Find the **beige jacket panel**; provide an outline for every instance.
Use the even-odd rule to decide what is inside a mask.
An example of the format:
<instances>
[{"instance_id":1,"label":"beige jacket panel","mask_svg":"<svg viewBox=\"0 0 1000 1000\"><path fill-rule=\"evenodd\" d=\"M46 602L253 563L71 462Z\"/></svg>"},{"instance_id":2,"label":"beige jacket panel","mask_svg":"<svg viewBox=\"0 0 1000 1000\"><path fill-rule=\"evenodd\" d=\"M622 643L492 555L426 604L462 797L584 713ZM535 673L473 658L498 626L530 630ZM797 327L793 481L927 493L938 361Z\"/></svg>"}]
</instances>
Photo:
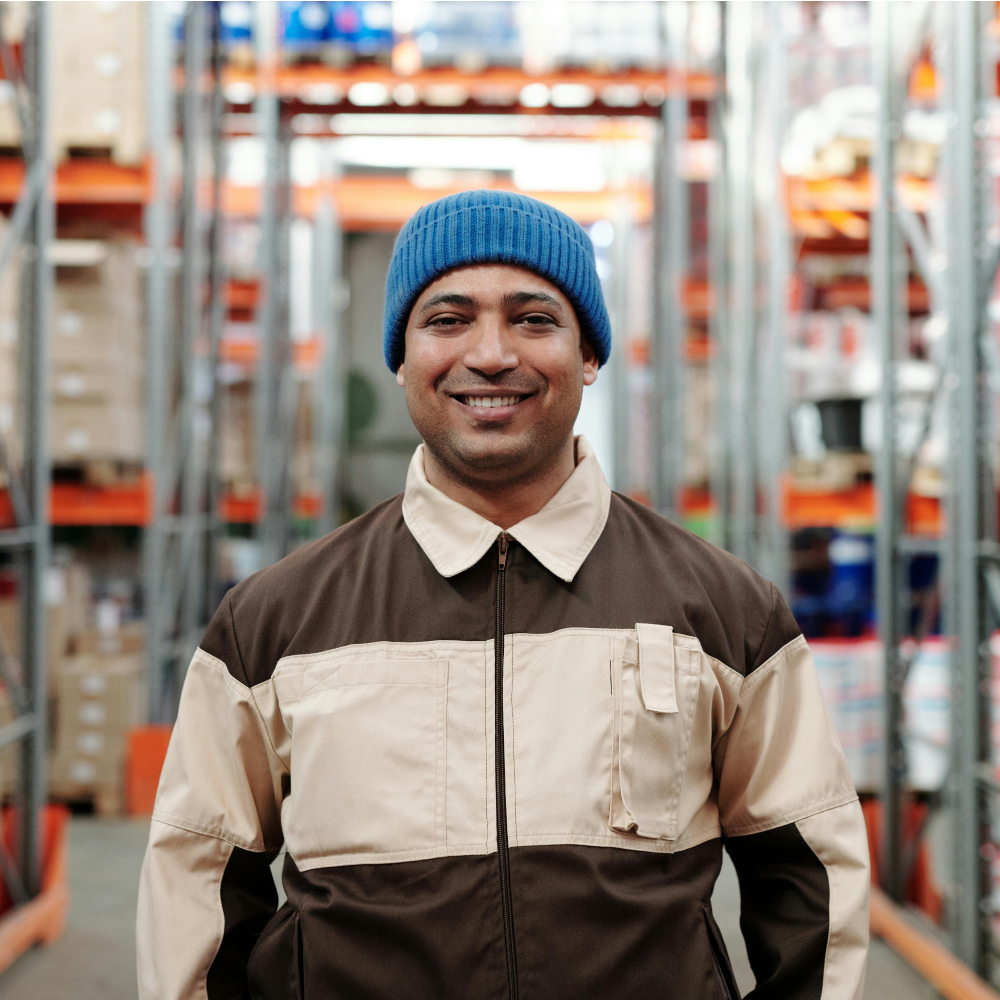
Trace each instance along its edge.
<instances>
[{"instance_id":1,"label":"beige jacket panel","mask_svg":"<svg viewBox=\"0 0 1000 1000\"><path fill-rule=\"evenodd\" d=\"M178 715L162 771L153 818L170 825L216 837L250 851L279 850L282 840L279 811L285 770L272 747L268 731L251 690L234 679L222 662L199 649L192 659L183 688Z\"/></svg>"},{"instance_id":2,"label":"beige jacket panel","mask_svg":"<svg viewBox=\"0 0 1000 1000\"><path fill-rule=\"evenodd\" d=\"M221 880L234 846L227 841L177 828L154 820L151 825L150 841L141 872L136 931L139 1000L207 1000L206 977L223 938L225 921L220 897Z\"/></svg>"},{"instance_id":3,"label":"beige jacket panel","mask_svg":"<svg viewBox=\"0 0 1000 1000\"><path fill-rule=\"evenodd\" d=\"M819 686L817 672L804 637L793 640L742 682L736 715L719 748L719 806L723 831L730 837L749 834L785 825L857 798L841 746Z\"/></svg>"},{"instance_id":4,"label":"beige jacket panel","mask_svg":"<svg viewBox=\"0 0 1000 1000\"><path fill-rule=\"evenodd\" d=\"M139 890L137 942L141 1000L189 1000L205 996L205 978L223 939L224 919L220 894L221 880L234 846L257 852L278 851L282 840L279 811L284 770L271 745L269 735L251 691L232 677L222 662L199 649L190 664L160 781Z\"/></svg>"},{"instance_id":5,"label":"beige jacket panel","mask_svg":"<svg viewBox=\"0 0 1000 1000\"><path fill-rule=\"evenodd\" d=\"M869 940L869 888L870 882L868 844L860 803L855 801L798 821L796 826L803 838L826 868L829 884L829 915L830 927L823 981L822 1000L862 1000Z\"/></svg>"},{"instance_id":6,"label":"beige jacket panel","mask_svg":"<svg viewBox=\"0 0 1000 1000\"><path fill-rule=\"evenodd\" d=\"M296 778L281 810L287 848L301 870L358 863L383 863L464 854L483 854L495 849L492 784L493 707L486 694L492 673L492 642L438 642L430 643L377 643L282 659L270 684L288 749L288 765Z\"/></svg>"}]
</instances>

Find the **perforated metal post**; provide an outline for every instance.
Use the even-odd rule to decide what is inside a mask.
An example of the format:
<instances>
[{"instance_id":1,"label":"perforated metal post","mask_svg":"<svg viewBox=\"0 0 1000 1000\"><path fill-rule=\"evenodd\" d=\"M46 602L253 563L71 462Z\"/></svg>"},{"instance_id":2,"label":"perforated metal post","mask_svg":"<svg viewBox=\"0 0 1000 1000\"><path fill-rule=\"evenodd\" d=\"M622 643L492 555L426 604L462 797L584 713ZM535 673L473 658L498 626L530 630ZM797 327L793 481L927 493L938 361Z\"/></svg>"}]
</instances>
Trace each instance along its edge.
<instances>
[{"instance_id":1,"label":"perforated metal post","mask_svg":"<svg viewBox=\"0 0 1000 1000\"><path fill-rule=\"evenodd\" d=\"M727 147L729 277L729 305L725 342L725 379L717 389L726 395L726 460L729 467L729 508L725 511L727 548L740 558L751 562L754 556L756 501L754 421L750 418L752 408L755 348L755 304L756 282L753 167L755 91L754 68L754 5L746 0L738 0L727 5L725 40L726 51Z\"/></svg>"},{"instance_id":2,"label":"perforated metal post","mask_svg":"<svg viewBox=\"0 0 1000 1000\"><path fill-rule=\"evenodd\" d=\"M953 709L950 790L955 811L954 850L953 945L958 955L981 974L988 975L990 896L990 872L982 851L990 836L982 776L992 781L992 769L986 753L990 671L983 559L988 559L987 573L996 571L998 552L984 517L984 483L995 492L995 480L986 445L985 374L979 334L994 273L983 275L979 249L984 246L981 220L984 207L977 154L977 118L979 113L981 50L981 4L959 2L947 5L948 25L945 99L951 123L947 146L945 196L947 200L948 237L946 287L949 314L948 359L950 489L948 498L950 586L945 598L947 629L951 636Z\"/></svg>"},{"instance_id":3,"label":"perforated metal post","mask_svg":"<svg viewBox=\"0 0 1000 1000\"><path fill-rule=\"evenodd\" d=\"M665 516L677 517L679 492L683 481L686 342L688 325L684 302L684 284L689 268L690 246L689 189L680 169L680 159L687 141L689 109L686 81L688 4L665 4L666 47L672 80L669 95L664 103L655 196L657 201L655 245L657 252L656 328L652 347L656 394L655 423L653 438L653 490L656 509Z\"/></svg>"},{"instance_id":4,"label":"perforated metal post","mask_svg":"<svg viewBox=\"0 0 1000 1000\"><path fill-rule=\"evenodd\" d=\"M903 893L902 825L902 791L907 761L901 736L903 672L900 658L899 559L899 536L901 532L902 498L897 451L897 371L900 309L899 240L894 213L895 187L894 147L898 132L898 83L892 57L892 3L878 2L871 4L871 34L873 81L878 94L877 126L873 154L874 203L871 218L871 313L877 339L882 380L880 394L881 443L875 471L878 508L877 519L876 606L884 659L884 728L886 745L883 787L884 841L882 868L886 892L899 901Z\"/></svg>"}]
</instances>

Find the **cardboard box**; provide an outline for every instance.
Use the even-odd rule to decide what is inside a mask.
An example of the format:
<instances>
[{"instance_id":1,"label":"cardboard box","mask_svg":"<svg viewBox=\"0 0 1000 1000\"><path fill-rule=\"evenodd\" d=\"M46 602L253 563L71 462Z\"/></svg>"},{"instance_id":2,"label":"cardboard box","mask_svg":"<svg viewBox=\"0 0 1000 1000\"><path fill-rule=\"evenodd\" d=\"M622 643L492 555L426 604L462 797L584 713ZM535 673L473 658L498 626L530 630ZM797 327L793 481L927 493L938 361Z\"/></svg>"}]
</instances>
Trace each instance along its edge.
<instances>
[{"instance_id":1,"label":"cardboard box","mask_svg":"<svg viewBox=\"0 0 1000 1000\"><path fill-rule=\"evenodd\" d=\"M49 768L50 789L59 796L68 798L90 796L98 789L114 789L120 794L123 786L126 737L128 730L143 721L145 703L141 656L108 657L85 655L68 659L59 678L53 726L55 737Z\"/></svg>"},{"instance_id":2,"label":"cardboard box","mask_svg":"<svg viewBox=\"0 0 1000 1000\"><path fill-rule=\"evenodd\" d=\"M145 79L144 70L145 4L114 2L58 2L52 18L53 134L58 150L71 150L75 147L110 147L115 161L126 164L140 164L145 152Z\"/></svg>"},{"instance_id":3,"label":"cardboard box","mask_svg":"<svg viewBox=\"0 0 1000 1000\"><path fill-rule=\"evenodd\" d=\"M87 629L74 636L70 641L72 655L121 656L135 656L143 654L145 641L145 623L140 620L126 623L111 631L101 631L97 629Z\"/></svg>"},{"instance_id":4,"label":"cardboard box","mask_svg":"<svg viewBox=\"0 0 1000 1000\"><path fill-rule=\"evenodd\" d=\"M57 273L53 319L53 405L50 440L53 462L72 462L99 460L138 462L143 460L143 276L136 260L137 245L131 241L59 240L52 251Z\"/></svg>"},{"instance_id":5,"label":"cardboard box","mask_svg":"<svg viewBox=\"0 0 1000 1000\"><path fill-rule=\"evenodd\" d=\"M109 403L121 390L121 373L101 360L94 359L72 363L57 363L53 366L52 377L52 393L55 400L61 402ZM128 387L130 395L138 397L139 384Z\"/></svg>"},{"instance_id":6,"label":"cardboard box","mask_svg":"<svg viewBox=\"0 0 1000 1000\"><path fill-rule=\"evenodd\" d=\"M65 653L66 640L62 605L50 605L46 608L47 622L47 664L50 679L60 671ZM17 600L0 600L0 628L8 655L19 663L22 649L21 628L21 603Z\"/></svg>"},{"instance_id":7,"label":"cardboard box","mask_svg":"<svg viewBox=\"0 0 1000 1000\"><path fill-rule=\"evenodd\" d=\"M93 459L110 459L139 462L143 460L143 412L136 407L122 404L60 401L53 407L50 419L50 447L52 462L72 462Z\"/></svg>"},{"instance_id":8,"label":"cardboard box","mask_svg":"<svg viewBox=\"0 0 1000 1000\"><path fill-rule=\"evenodd\" d=\"M143 303L143 276L135 257L139 247L132 241L61 240L56 242L54 254L57 263L54 301L52 350L54 362L64 364L81 364L98 362L141 372L144 344Z\"/></svg>"}]
</instances>

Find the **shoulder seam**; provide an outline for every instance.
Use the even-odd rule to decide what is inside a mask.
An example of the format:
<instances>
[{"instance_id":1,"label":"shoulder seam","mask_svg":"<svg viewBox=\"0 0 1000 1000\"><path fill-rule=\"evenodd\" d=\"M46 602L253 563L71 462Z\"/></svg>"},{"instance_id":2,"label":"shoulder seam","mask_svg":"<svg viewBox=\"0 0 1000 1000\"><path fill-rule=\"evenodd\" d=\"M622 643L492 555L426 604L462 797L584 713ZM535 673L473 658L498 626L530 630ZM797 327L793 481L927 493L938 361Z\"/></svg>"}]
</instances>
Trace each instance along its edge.
<instances>
[{"instance_id":1,"label":"shoulder seam","mask_svg":"<svg viewBox=\"0 0 1000 1000\"><path fill-rule=\"evenodd\" d=\"M221 829L202 825L168 813L154 812L151 818L151 822L156 822L195 836L204 836L253 853L267 853L267 848L258 846L241 838L227 833Z\"/></svg>"},{"instance_id":2,"label":"shoulder seam","mask_svg":"<svg viewBox=\"0 0 1000 1000\"><path fill-rule=\"evenodd\" d=\"M232 589L226 592L226 599L229 611L230 622L233 634L233 637L239 659L239 666L242 671L245 685L249 688L249 679L239 642L235 621L231 597Z\"/></svg>"},{"instance_id":3,"label":"shoulder seam","mask_svg":"<svg viewBox=\"0 0 1000 1000\"><path fill-rule=\"evenodd\" d=\"M769 613L758 649L757 649L751 662L750 668L745 672L749 673L756 669L754 666L764 647L768 634L769 629L777 603L774 585L772 581L769 586L771 601Z\"/></svg>"},{"instance_id":4,"label":"shoulder seam","mask_svg":"<svg viewBox=\"0 0 1000 1000\"><path fill-rule=\"evenodd\" d=\"M781 659L785 658L792 647L805 646L808 650L808 644L804 637L800 634L784 645L762 664L744 677L743 691L749 689L755 685L775 667Z\"/></svg>"},{"instance_id":5,"label":"shoulder seam","mask_svg":"<svg viewBox=\"0 0 1000 1000\"><path fill-rule=\"evenodd\" d=\"M739 837L768 832L784 827L849 804L858 800L858 793L852 789L848 792L838 793L818 802L763 820L728 830L723 827L723 837Z\"/></svg>"},{"instance_id":6,"label":"shoulder seam","mask_svg":"<svg viewBox=\"0 0 1000 1000\"><path fill-rule=\"evenodd\" d=\"M220 671L223 675L227 684L235 685L236 691L242 696L250 691L249 687L233 675L228 666L223 660L209 653L199 646L192 657L192 664L197 658L207 666Z\"/></svg>"}]
</instances>

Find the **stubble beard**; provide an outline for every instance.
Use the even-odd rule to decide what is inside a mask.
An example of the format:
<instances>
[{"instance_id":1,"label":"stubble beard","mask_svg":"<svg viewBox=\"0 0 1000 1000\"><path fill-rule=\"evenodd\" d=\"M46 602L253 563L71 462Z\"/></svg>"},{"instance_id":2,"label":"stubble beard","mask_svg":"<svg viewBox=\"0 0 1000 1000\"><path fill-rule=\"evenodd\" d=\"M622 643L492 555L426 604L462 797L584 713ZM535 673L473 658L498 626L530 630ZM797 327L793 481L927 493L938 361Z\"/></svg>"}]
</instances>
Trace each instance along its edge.
<instances>
[{"instance_id":1,"label":"stubble beard","mask_svg":"<svg viewBox=\"0 0 1000 1000\"><path fill-rule=\"evenodd\" d=\"M507 487L519 485L537 478L557 462L560 451L572 434L577 406L572 412L549 414L517 435L511 435L502 427L486 427L472 434L462 434L444 420L422 413L418 407L411 408L411 417L425 444L439 464L456 480L471 487Z\"/></svg>"}]
</instances>

